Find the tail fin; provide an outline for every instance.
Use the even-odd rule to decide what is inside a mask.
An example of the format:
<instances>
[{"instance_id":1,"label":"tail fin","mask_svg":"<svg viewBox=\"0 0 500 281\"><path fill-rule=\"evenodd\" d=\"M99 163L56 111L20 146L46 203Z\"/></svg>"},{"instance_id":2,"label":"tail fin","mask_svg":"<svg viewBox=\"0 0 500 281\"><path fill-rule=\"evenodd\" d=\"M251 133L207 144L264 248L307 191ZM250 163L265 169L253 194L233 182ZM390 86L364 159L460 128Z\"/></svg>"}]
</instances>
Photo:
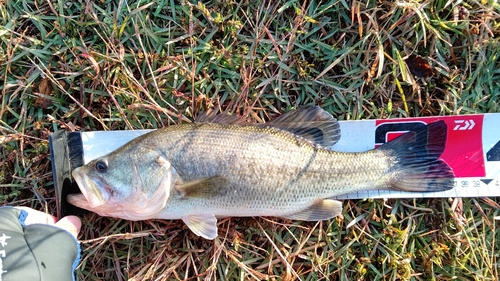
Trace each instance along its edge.
<instances>
[{"instance_id":1,"label":"tail fin","mask_svg":"<svg viewBox=\"0 0 500 281\"><path fill-rule=\"evenodd\" d=\"M443 191L453 188L453 182L454 174L452 169L443 160L439 159L444 150L447 136L447 124L443 121L437 121L415 131L407 133L390 142L383 145L378 148L392 157L396 157L396 163L389 172L389 182L392 188L404 191L424 192L437 191Z\"/></svg>"}]
</instances>

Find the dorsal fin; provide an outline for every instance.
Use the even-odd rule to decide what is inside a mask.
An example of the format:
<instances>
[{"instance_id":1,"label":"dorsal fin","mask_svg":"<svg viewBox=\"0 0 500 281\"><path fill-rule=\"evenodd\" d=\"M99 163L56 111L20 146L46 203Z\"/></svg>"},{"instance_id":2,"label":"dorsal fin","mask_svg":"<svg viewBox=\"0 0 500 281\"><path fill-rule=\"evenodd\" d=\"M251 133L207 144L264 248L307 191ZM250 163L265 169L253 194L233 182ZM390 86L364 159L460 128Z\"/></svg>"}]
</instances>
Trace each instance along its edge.
<instances>
[{"instance_id":1,"label":"dorsal fin","mask_svg":"<svg viewBox=\"0 0 500 281\"><path fill-rule=\"evenodd\" d=\"M196 123L208 123L229 124L243 125L247 124L243 118L231 113L227 112L216 113L216 111L210 110L208 111L203 113L197 116L195 120Z\"/></svg>"},{"instance_id":2,"label":"dorsal fin","mask_svg":"<svg viewBox=\"0 0 500 281\"><path fill-rule=\"evenodd\" d=\"M340 138L340 126L336 119L324 110L317 106L305 106L295 110L288 112L273 120L261 125L278 128L292 133L311 141L316 144L326 147L334 145Z\"/></svg>"},{"instance_id":3,"label":"dorsal fin","mask_svg":"<svg viewBox=\"0 0 500 281\"><path fill-rule=\"evenodd\" d=\"M257 126L265 126L272 127L287 131L322 146L327 147L333 146L340 138L340 126L336 119L318 106L304 106L296 110L293 110L282 115L275 119L263 124L257 124ZM238 116L227 112L217 113L214 111L209 111L199 115L195 120L198 123L214 123L240 125L252 125L245 122L244 118Z\"/></svg>"}]
</instances>

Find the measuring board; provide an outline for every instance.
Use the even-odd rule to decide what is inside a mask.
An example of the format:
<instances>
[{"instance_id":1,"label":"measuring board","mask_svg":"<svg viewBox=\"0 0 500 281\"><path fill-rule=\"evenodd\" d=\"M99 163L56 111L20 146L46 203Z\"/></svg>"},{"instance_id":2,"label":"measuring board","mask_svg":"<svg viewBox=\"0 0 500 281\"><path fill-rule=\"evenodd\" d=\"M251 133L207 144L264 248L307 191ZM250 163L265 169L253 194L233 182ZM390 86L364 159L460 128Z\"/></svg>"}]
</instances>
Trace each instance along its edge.
<instances>
[{"instance_id":1,"label":"measuring board","mask_svg":"<svg viewBox=\"0 0 500 281\"><path fill-rule=\"evenodd\" d=\"M454 188L448 191L423 193L381 190L375 190L358 192L335 197L339 199L389 198L457 197L477 197L500 196L500 113L486 114L414 118L352 121L340 121L341 138L331 149L338 151L353 152L360 152L375 148L407 132L415 130L430 123L442 120L447 124L447 136L446 147L440 159L448 163L455 173ZM72 213L71 206L67 206L64 199L68 193L78 192L78 188L71 178L71 170L106 154L116 149L130 140L152 130L136 130L132 131L103 131L68 133L61 131L55 133L50 136L50 143L53 166L54 180L58 198L58 202L62 202L61 214Z\"/></svg>"}]
</instances>

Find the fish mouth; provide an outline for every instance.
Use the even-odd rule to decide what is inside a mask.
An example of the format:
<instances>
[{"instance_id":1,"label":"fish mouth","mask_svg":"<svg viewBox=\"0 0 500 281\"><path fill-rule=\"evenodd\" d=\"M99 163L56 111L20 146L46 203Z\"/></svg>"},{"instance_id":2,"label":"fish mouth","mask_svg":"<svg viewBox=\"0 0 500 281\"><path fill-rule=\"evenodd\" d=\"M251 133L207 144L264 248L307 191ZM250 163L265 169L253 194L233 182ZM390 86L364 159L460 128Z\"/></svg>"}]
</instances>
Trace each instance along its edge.
<instances>
[{"instance_id":1,"label":"fish mouth","mask_svg":"<svg viewBox=\"0 0 500 281\"><path fill-rule=\"evenodd\" d=\"M87 175L82 167L72 170L72 175L79 187L82 194L72 194L68 195L67 201L75 206L87 209L91 208L95 208L105 204L106 200L109 199L109 195L106 191L106 186L101 179L97 178L93 178Z\"/></svg>"}]
</instances>

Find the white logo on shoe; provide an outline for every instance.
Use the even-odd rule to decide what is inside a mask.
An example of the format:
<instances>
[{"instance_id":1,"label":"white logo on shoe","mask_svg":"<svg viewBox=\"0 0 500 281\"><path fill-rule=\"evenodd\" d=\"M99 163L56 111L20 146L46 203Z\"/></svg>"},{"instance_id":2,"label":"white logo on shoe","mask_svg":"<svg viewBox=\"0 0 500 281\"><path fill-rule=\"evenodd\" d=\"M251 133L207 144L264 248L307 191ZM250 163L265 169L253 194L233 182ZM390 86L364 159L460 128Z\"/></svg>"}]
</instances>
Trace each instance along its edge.
<instances>
[{"instance_id":1,"label":"white logo on shoe","mask_svg":"<svg viewBox=\"0 0 500 281\"><path fill-rule=\"evenodd\" d=\"M3 270L3 262L2 258L5 258L6 256L6 251L4 250L0 250L0 281L2 281L2 274L8 272ZM0 238L0 244L2 247L3 249L7 244L8 246L7 240L11 238L10 236L6 236L3 232L2 235Z\"/></svg>"},{"instance_id":2,"label":"white logo on shoe","mask_svg":"<svg viewBox=\"0 0 500 281\"><path fill-rule=\"evenodd\" d=\"M3 233L2 232L2 237L0 237L0 245L3 247L5 247L7 244L6 240L12 238L9 236L7 236Z\"/></svg>"}]
</instances>

